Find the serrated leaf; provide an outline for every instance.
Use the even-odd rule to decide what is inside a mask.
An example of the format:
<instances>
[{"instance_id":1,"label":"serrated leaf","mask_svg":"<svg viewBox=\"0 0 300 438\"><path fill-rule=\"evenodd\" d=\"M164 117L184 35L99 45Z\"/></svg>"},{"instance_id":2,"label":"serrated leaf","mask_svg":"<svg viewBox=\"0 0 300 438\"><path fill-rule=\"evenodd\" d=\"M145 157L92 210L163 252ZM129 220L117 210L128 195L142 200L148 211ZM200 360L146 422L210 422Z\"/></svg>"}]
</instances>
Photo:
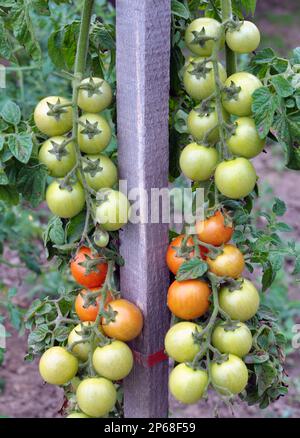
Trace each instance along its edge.
<instances>
[{"instance_id":1,"label":"serrated leaf","mask_svg":"<svg viewBox=\"0 0 300 438\"><path fill-rule=\"evenodd\" d=\"M276 92L279 96L284 97L284 98L292 95L294 91L294 89L288 80L283 77L284 76L278 75L280 76L273 76L270 81L274 87Z\"/></svg>"},{"instance_id":2,"label":"serrated leaf","mask_svg":"<svg viewBox=\"0 0 300 438\"><path fill-rule=\"evenodd\" d=\"M282 216L286 213L287 209L286 205L284 201L276 197L274 203L272 207L272 211L277 215L275 216Z\"/></svg>"},{"instance_id":3,"label":"serrated leaf","mask_svg":"<svg viewBox=\"0 0 300 438\"><path fill-rule=\"evenodd\" d=\"M62 245L65 241L65 235L62 222L60 218L59 217L55 217L55 218L54 222L53 222L49 232L49 236L52 242L57 245Z\"/></svg>"},{"instance_id":4,"label":"serrated leaf","mask_svg":"<svg viewBox=\"0 0 300 438\"><path fill-rule=\"evenodd\" d=\"M185 19L188 19L190 16L189 10L187 9L183 3L181 3L177 0L171 0L171 10L173 15L178 16Z\"/></svg>"},{"instance_id":5,"label":"serrated leaf","mask_svg":"<svg viewBox=\"0 0 300 438\"><path fill-rule=\"evenodd\" d=\"M260 51L253 57L252 62L256 64L270 64L274 60L275 56L274 50L270 48L266 48Z\"/></svg>"},{"instance_id":6,"label":"serrated leaf","mask_svg":"<svg viewBox=\"0 0 300 438\"><path fill-rule=\"evenodd\" d=\"M5 172L3 168L1 166L0 168L0 185L8 185L9 183L9 181Z\"/></svg>"},{"instance_id":7,"label":"serrated leaf","mask_svg":"<svg viewBox=\"0 0 300 438\"><path fill-rule=\"evenodd\" d=\"M33 207L37 207L44 199L45 186L46 186L47 171L43 166L37 165L34 167L26 167L22 168L18 174L17 186L20 192L24 197L24 198L30 202Z\"/></svg>"},{"instance_id":8,"label":"serrated leaf","mask_svg":"<svg viewBox=\"0 0 300 438\"><path fill-rule=\"evenodd\" d=\"M6 32L4 23L1 17L0 20L0 57L6 59L6 60L10 60L12 55L12 48L7 37L7 32Z\"/></svg>"},{"instance_id":9,"label":"serrated leaf","mask_svg":"<svg viewBox=\"0 0 300 438\"><path fill-rule=\"evenodd\" d=\"M252 109L256 125L260 138L265 138L267 135L272 125L275 111L276 109L276 102L273 96L267 87L261 87L254 92L252 96L253 100Z\"/></svg>"},{"instance_id":10,"label":"serrated leaf","mask_svg":"<svg viewBox=\"0 0 300 438\"><path fill-rule=\"evenodd\" d=\"M198 258L195 257L183 263L178 270L176 277L177 281L183 281L189 279L196 279L202 277L207 270L208 270L208 266L207 263L202 260Z\"/></svg>"},{"instance_id":11,"label":"serrated leaf","mask_svg":"<svg viewBox=\"0 0 300 438\"><path fill-rule=\"evenodd\" d=\"M17 191L14 187L8 186L0 186L0 200L2 201L9 206L16 205L19 203L19 195Z\"/></svg>"},{"instance_id":12,"label":"serrated leaf","mask_svg":"<svg viewBox=\"0 0 300 438\"><path fill-rule=\"evenodd\" d=\"M20 123L21 117L21 112L19 106L12 101L7 101L3 106L0 111L0 114L3 119L7 122L14 125L18 125Z\"/></svg>"},{"instance_id":13,"label":"serrated leaf","mask_svg":"<svg viewBox=\"0 0 300 438\"><path fill-rule=\"evenodd\" d=\"M9 149L15 158L22 163L26 164L29 160L30 159L33 147L32 135L31 134L23 133L17 133L19 134L11 135L8 138L8 145Z\"/></svg>"}]
</instances>

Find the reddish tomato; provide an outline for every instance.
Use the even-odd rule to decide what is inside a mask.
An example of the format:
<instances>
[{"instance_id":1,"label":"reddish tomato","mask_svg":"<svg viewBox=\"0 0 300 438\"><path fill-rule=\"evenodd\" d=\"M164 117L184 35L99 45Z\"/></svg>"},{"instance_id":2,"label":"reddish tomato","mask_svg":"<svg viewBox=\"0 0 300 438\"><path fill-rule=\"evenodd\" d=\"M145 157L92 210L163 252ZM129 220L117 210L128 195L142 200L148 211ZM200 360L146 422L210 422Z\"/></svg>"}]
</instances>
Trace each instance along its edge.
<instances>
[{"instance_id":1,"label":"reddish tomato","mask_svg":"<svg viewBox=\"0 0 300 438\"><path fill-rule=\"evenodd\" d=\"M209 307L209 302L210 288L206 282L199 280L188 280L184 281L174 281L168 289L167 303L169 308L174 315L185 320L195 319L205 314Z\"/></svg>"},{"instance_id":2,"label":"reddish tomato","mask_svg":"<svg viewBox=\"0 0 300 438\"><path fill-rule=\"evenodd\" d=\"M74 278L79 284L88 288L101 287L105 280L107 272L107 263L101 262L94 268L98 269L87 274L86 273L86 268L80 264L90 259L97 258L97 256L94 256L89 248L85 247L81 247L78 251L74 259L71 261L70 266L71 272Z\"/></svg>"},{"instance_id":3,"label":"reddish tomato","mask_svg":"<svg viewBox=\"0 0 300 438\"><path fill-rule=\"evenodd\" d=\"M228 242L231 238L234 230L233 225L225 225L224 216L219 210L214 215L208 218L203 221L198 221L196 224L196 229L199 239L204 242L215 246L219 246L223 244Z\"/></svg>"},{"instance_id":4,"label":"reddish tomato","mask_svg":"<svg viewBox=\"0 0 300 438\"><path fill-rule=\"evenodd\" d=\"M207 258L207 262L209 266L211 272L218 276L224 277L239 278L244 269L245 263L243 255L237 247L230 244L226 244L223 249L223 252L214 259Z\"/></svg>"},{"instance_id":5,"label":"reddish tomato","mask_svg":"<svg viewBox=\"0 0 300 438\"><path fill-rule=\"evenodd\" d=\"M86 295L87 291L83 289L77 296L75 302L75 310L78 316L81 321L95 321L97 317L99 310L99 303L101 299L101 295L100 295L96 298L96 302L94 304L90 304L88 307L84 307L84 299L82 295ZM105 304L106 304L113 300L113 298L110 292L109 292L106 299ZM94 292L98 290L100 288L92 288L91 291Z\"/></svg>"},{"instance_id":6,"label":"reddish tomato","mask_svg":"<svg viewBox=\"0 0 300 438\"><path fill-rule=\"evenodd\" d=\"M173 240L172 241L168 247L166 255L166 262L170 271L175 275L182 264L186 261L184 257L177 256L177 252L176 248L179 248L183 239L186 236L182 235L179 235ZM200 246L200 254L203 259L205 258L205 255L208 251L208 249L204 247ZM190 237L187 242L187 247L190 247L194 245L192 237ZM195 257L194 256L194 251L189 252L189 258Z\"/></svg>"},{"instance_id":7,"label":"reddish tomato","mask_svg":"<svg viewBox=\"0 0 300 438\"><path fill-rule=\"evenodd\" d=\"M119 299L111 302L107 308L117 312L115 316L115 321L113 321L106 323L105 319L102 320L103 330L106 335L112 338L115 338L122 341L128 341L132 340L138 336L141 332L143 327L143 318L142 314L140 310L136 305L125 299Z\"/></svg>"}]
</instances>

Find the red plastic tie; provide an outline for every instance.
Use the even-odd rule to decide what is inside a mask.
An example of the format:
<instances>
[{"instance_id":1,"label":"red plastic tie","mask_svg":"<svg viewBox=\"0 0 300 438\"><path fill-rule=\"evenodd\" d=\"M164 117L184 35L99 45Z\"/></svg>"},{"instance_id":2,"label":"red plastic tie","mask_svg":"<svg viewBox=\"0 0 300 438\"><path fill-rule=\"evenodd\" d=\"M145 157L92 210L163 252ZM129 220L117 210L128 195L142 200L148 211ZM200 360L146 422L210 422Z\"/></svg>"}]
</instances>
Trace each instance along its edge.
<instances>
[{"instance_id":1,"label":"red plastic tie","mask_svg":"<svg viewBox=\"0 0 300 438\"><path fill-rule=\"evenodd\" d=\"M145 366L143 367L148 368L154 366L159 363L168 359L168 356L165 354L164 349L161 350L155 353L151 354L147 356L137 351L133 350L133 353L135 361L140 365Z\"/></svg>"}]
</instances>

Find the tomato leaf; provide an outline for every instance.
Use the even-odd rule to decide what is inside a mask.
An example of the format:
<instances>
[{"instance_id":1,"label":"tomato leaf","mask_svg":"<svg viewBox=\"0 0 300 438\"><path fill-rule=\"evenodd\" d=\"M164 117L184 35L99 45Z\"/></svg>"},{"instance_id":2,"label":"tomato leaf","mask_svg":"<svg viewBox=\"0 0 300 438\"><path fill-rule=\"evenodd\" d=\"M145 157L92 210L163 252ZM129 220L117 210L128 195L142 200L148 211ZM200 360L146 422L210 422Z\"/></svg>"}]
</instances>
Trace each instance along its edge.
<instances>
[{"instance_id":1,"label":"tomato leaf","mask_svg":"<svg viewBox=\"0 0 300 438\"><path fill-rule=\"evenodd\" d=\"M30 202L33 207L37 207L44 199L44 195L46 183L46 180L48 173L44 166L36 165L22 168L18 174L17 186L20 192L24 197L24 198Z\"/></svg>"},{"instance_id":2,"label":"tomato leaf","mask_svg":"<svg viewBox=\"0 0 300 438\"><path fill-rule=\"evenodd\" d=\"M172 14L183 18L187 20L190 16L189 10L185 7L185 5L181 3L177 0L171 0L171 8Z\"/></svg>"},{"instance_id":3,"label":"tomato leaf","mask_svg":"<svg viewBox=\"0 0 300 438\"><path fill-rule=\"evenodd\" d=\"M277 216L283 216L286 212L287 209L285 203L281 199L277 198L275 198L275 201L273 205L272 210L276 215Z\"/></svg>"},{"instance_id":4,"label":"tomato leaf","mask_svg":"<svg viewBox=\"0 0 300 438\"><path fill-rule=\"evenodd\" d=\"M265 138L267 135L272 125L276 108L276 100L274 96L267 87L262 87L253 92L253 101L252 108L256 125L258 132L260 138Z\"/></svg>"},{"instance_id":5,"label":"tomato leaf","mask_svg":"<svg viewBox=\"0 0 300 438\"><path fill-rule=\"evenodd\" d=\"M198 258L195 257L183 263L180 267L177 273L176 278L178 281L183 281L189 279L196 279L202 277L207 270L208 270L208 266L207 263L202 260Z\"/></svg>"},{"instance_id":6,"label":"tomato leaf","mask_svg":"<svg viewBox=\"0 0 300 438\"><path fill-rule=\"evenodd\" d=\"M20 133L18 134L13 134L8 137L8 145L9 149L16 159L22 163L27 164L31 156L33 145L32 139L32 135L30 134L24 133Z\"/></svg>"},{"instance_id":7,"label":"tomato leaf","mask_svg":"<svg viewBox=\"0 0 300 438\"><path fill-rule=\"evenodd\" d=\"M292 95L294 91L294 89L288 80L284 78L285 77L278 75L280 76L276 76L272 77L270 81L274 87L277 94L282 97L287 97Z\"/></svg>"},{"instance_id":8,"label":"tomato leaf","mask_svg":"<svg viewBox=\"0 0 300 438\"><path fill-rule=\"evenodd\" d=\"M0 114L3 119L7 122L14 125L18 125L20 123L21 117L21 112L19 106L17 105L12 101L7 101L4 105L0 111Z\"/></svg>"}]
</instances>

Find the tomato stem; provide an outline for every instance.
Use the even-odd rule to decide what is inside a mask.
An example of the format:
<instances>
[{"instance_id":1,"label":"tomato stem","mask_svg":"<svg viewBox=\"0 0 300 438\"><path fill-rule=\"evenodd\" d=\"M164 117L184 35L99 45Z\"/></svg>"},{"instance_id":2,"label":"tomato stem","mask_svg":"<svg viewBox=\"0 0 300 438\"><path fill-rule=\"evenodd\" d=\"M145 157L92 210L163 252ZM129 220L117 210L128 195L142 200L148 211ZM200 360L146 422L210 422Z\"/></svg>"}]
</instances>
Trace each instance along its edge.
<instances>
[{"instance_id":1,"label":"tomato stem","mask_svg":"<svg viewBox=\"0 0 300 438\"><path fill-rule=\"evenodd\" d=\"M236 56L235 52L230 49L225 42L226 63L226 68L228 76L229 76L236 72L237 69L236 64ZM231 0L221 0L222 19L223 23L229 20L232 20L232 7Z\"/></svg>"}]
</instances>

